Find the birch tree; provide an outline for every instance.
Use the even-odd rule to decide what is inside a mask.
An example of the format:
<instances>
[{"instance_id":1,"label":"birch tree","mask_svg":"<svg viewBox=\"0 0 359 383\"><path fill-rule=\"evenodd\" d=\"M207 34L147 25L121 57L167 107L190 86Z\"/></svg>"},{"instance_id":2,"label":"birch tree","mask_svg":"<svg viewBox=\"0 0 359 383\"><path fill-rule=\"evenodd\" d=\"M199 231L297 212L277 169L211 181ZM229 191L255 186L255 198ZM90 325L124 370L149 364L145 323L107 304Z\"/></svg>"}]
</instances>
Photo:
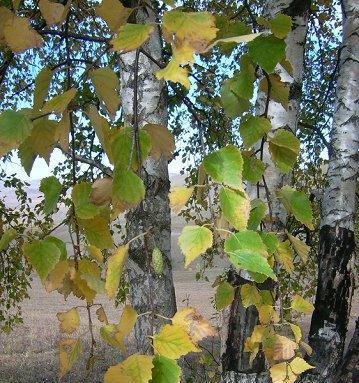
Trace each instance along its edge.
<instances>
[{"instance_id":1,"label":"birch tree","mask_svg":"<svg viewBox=\"0 0 359 383\"><path fill-rule=\"evenodd\" d=\"M285 99L273 101L267 93L260 90L256 106L258 116L264 116L270 119L274 131L280 128L286 128L295 133L297 129L301 97L305 40L308 26L308 15L311 1L276 1L266 3L268 17L272 18L281 13L291 16L293 22L292 29L286 38L286 57L292 66L293 70L290 74L282 67L278 66L275 74L280 77L282 81L287 83L289 88L289 97L287 106ZM258 322L258 315L257 308L252 306L247 308L243 307L239 287L236 292L236 296L231 306L224 315L225 319L222 343L222 359L224 374L224 382L240 381L249 382L256 378L258 372L266 371L263 355L256 358L253 363L249 363L250 357L249 352L243 352L245 342L253 331L254 327ZM286 183L290 182L290 177L280 172L272 161L267 142L263 141L255 147L261 152L261 156L266 166L266 172L263 178L265 185L257 186L247 185L247 192L253 198L262 197L268 204L272 224L268 231L283 231L287 215L286 211L276 195L277 191ZM232 272L229 279L236 285L246 284L248 276L239 275ZM258 375L259 381L269 381L269 374ZM273 88L278 86L273 76ZM263 290L271 286L264 284Z\"/></svg>"},{"instance_id":2,"label":"birch tree","mask_svg":"<svg viewBox=\"0 0 359 383\"><path fill-rule=\"evenodd\" d=\"M334 113L331 140L332 153L330 157L325 189L322 204L322 213L318 259L318 284L315 303L315 310L312 317L309 339L313 350L312 362L317 366L315 371L302 380L306 382L330 382L334 377L343 355L354 287L355 265L355 224L356 194L358 171L359 130L358 101L359 97L358 86L359 65L358 60L359 50L358 27L359 6L357 2L345 0L342 3L343 25L343 41L341 54L339 75L336 93L336 104Z\"/></svg>"}]
</instances>

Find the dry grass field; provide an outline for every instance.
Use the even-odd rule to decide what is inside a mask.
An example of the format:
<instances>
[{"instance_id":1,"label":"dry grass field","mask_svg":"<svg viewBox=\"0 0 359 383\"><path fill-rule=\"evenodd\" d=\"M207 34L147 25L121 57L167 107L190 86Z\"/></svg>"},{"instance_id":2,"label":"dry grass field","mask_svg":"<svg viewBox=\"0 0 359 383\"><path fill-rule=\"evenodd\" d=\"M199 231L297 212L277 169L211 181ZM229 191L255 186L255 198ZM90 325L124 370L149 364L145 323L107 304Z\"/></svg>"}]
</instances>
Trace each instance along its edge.
<instances>
[{"instance_id":1,"label":"dry grass field","mask_svg":"<svg viewBox=\"0 0 359 383\"><path fill-rule=\"evenodd\" d=\"M16 328L10 335L0 334L0 383L35 383L58 382L58 358L57 343L60 338L56 313L80 304L80 301L72 296L65 302L62 296L55 292L50 294L46 293L39 280L34 276L30 292L30 299L25 301L22 306L24 323ZM184 270L183 259L177 244L178 237L184 224L183 220L178 217L172 217L172 249L173 267L178 307L184 307L187 303L197 307L204 316L212 321L213 325L218 325L218 319L215 314L211 301L214 291L210 283L202 281L196 283L195 278L196 264L189 270ZM85 367L88 345L87 321L86 312L81 312L81 319L82 324L79 333L83 335L84 353L73 369L62 381L69 383L92 383L102 382L104 373L109 366L118 363L122 357L117 350L107 345L97 337L97 351L98 359L92 372L88 373ZM101 296L96 300L102 303L108 314L110 322L117 322L121 313L121 309L115 309L112 302L109 302L105 296ZM352 334L355 316L359 313L358 299L356 299L352 314L350 329L348 337ZM207 274L212 282L216 274L220 273L225 265L223 261ZM308 331L310 318L303 318L304 332ZM37 188L35 184L32 188L35 203L38 196ZM63 237L67 233L59 231L56 235ZM101 324L95 319L95 326L98 330ZM173 181L178 184L181 180L177 177Z\"/></svg>"}]
</instances>

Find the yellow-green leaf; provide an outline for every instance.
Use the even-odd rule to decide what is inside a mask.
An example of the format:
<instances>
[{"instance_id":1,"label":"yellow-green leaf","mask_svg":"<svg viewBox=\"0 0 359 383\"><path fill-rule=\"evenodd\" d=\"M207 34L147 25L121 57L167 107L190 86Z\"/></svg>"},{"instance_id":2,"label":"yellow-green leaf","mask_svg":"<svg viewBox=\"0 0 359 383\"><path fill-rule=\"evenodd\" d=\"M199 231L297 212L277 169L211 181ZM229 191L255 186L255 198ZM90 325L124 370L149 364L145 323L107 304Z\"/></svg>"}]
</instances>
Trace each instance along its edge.
<instances>
[{"instance_id":1,"label":"yellow-green leaf","mask_svg":"<svg viewBox=\"0 0 359 383\"><path fill-rule=\"evenodd\" d=\"M133 24L127 23L120 28L117 37L113 38L110 42L114 51L118 51L123 53L128 52L134 50L138 48L148 39L150 35L154 30L154 26L147 24Z\"/></svg>"},{"instance_id":2,"label":"yellow-green leaf","mask_svg":"<svg viewBox=\"0 0 359 383\"><path fill-rule=\"evenodd\" d=\"M168 129L167 127L157 124L146 124L143 128L150 136L151 145L151 149L150 153L151 157L157 160L161 159L162 154L169 162L173 157L173 153L175 149L175 143L173 135Z\"/></svg>"},{"instance_id":3,"label":"yellow-green leaf","mask_svg":"<svg viewBox=\"0 0 359 383\"><path fill-rule=\"evenodd\" d=\"M78 358L80 353L82 352L82 347L80 339L73 339L68 338L60 340L59 347L60 371L60 378L64 376L72 367Z\"/></svg>"},{"instance_id":4,"label":"yellow-green leaf","mask_svg":"<svg viewBox=\"0 0 359 383\"><path fill-rule=\"evenodd\" d=\"M179 245L182 251L185 256L185 268L200 255L210 248L213 243L213 236L212 231L205 227L201 226L185 226L178 240Z\"/></svg>"},{"instance_id":5,"label":"yellow-green leaf","mask_svg":"<svg viewBox=\"0 0 359 383\"><path fill-rule=\"evenodd\" d=\"M294 270L293 258L294 256L292 249L291 249L289 241L288 240L284 242L279 242L275 255L276 258L278 262L280 262L288 273L292 273Z\"/></svg>"},{"instance_id":6,"label":"yellow-green leaf","mask_svg":"<svg viewBox=\"0 0 359 383\"><path fill-rule=\"evenodd\" d=\"M106 282L105 286L107 293L108 297L111 299L115 297L118 288L122 273L124 264L127 258L128 252L128 245L124 245L117 248L114 254L108 259L108 263L106 275Z\"/></svg>"},{"instance_id":7,"label":"yellow-green leaf","mask_svg":"<svg viewBox=\"0 0 359 383\"><path fill-rule=\"evenodd\" d=\"M76 89L72 88L62 94L55 96L44 104L42 111L44 113L48 113L52 112L58 114L59 114L63 113L76 94Z\"/></svg>"},{"instance_id":8,"label":"yellow-green leaf","mask_svg":"<svg viewBox=\"0 0 359 383\"><path fill-rule=\"evenodd\" d=\"M38 74L35 79L35 83L34 96L33 106L34 110L40 110L42 107L45 99L48 93L49 88L51 81L53 73L54 72L47 67L44 67Z\"/></svg>"},{"instance_id":9,"label":"yellow-green leaf","mask_svg":"<svg viewBox=\"0 0 359 383\"><path fill-rule=\"evenodd\" d=\"M256 306L260 304L262 300L261 296L258 290L255 285L251 284L246 284L242 285L240 290L242 301L243 307L247 308L252 305Z\"/></svg>"},{"instance_id":10,"label":"yellow-green leaf","mask_svg":"<svg viewBox=\"0 0 359 383\"><path fill-rule=\"evenodd\" d=\"M132 171L124 170L120 168L115 170L112 185L112 196L115 201L122 201L126 203L131 205L135 205L139 203L144 198L145 194L145 188L142 180L137 174Z\"/></svg>"},{"instance_id":11,"label":"yellow-green leaf","mask_svg":"<svg viewBox=\"0 0 359 383\"><path fill-rule=\"evenodd\" d=\"M234 299L235 293L235 291L232 285L227 282L222 282L217 288L215 296L215 302L216 308L217 310L221 310L231 304Z\"/></svg>"},{"instance_id":12,"label":"yellow-green leaf","mask_svg":"<svg viewBox=\"0 0 359 383\"><path fill-rule=\"evenodd\" d=\"M304 264L305 262L306 264L310 250L310 247L304 242L298 238L293 236L287 232L287 235L296 253L298 254Z\"/></svg>"},{"instance_id":13,"label":"yellow-green leaf","mask_svg":"<svg viewBox=\"0 0 359 383\"><path fill-rule=\"evenodd\" d=\"M309 302L297 294L293 297L291 307L295 310L305 314L311 314L314 310L314 308L313 304Z\"/></svg>"},{"instance_id":14,"label":"yellow-green leaf","mask_svg":"<svg viewBox=\"0 0 359 383\"><path fill-rule=\"evenodd\" d=\"M257 116L250 116L242 122L239 128L240 133L243 140L244 145L246 148L250 148L252 146L258 141L264 137L271 129L271 125L270 121L266 118Z\"/></svg>"},{"instance_id":15,"label":"yellow-green leaf","mask_svg":"<svg viewBox=\"0 0 359 383\"><path fill-rule=\"evenodd\" d=\"M126 23L128 18L134 9L125 7L124 7L122 3L118 0L103 0L99 6L95 7L95 11L97 15L103 19L107 24L109 28L112 32L116 33L120 27Z\"/></svg>"},{"instance_id":16,"label":"yellow-green leaf","mask_svg":"<svg viewBox=\"0 0 359 383\"><path fill-rule=\"evenodd\" d=\"M9 245L12 240L16 238L17 234L17 231L13 228L9 228L3 233L0 239L0 251L2 251L6 249Z\"/></svg>"},{"instance_id":17,"label":"yellow-green leaf","mask_svg":"<svg viewBox=\"0 0 359 383\"><path fill-rule=\"evenodd\" d=\"M193 187L175 187L171 189L169 198L170 200L170 205L174 212L178 214L191 197L193 193L194 189Z\"/></svg>"},{"instance_id":18,"label":"yellow-green leaf","mask_svg":"<svg viewBox=\"0 0 359 383\"><path fill-rule=\"evenodd\" d=\"M153 346L156 352L157 352L161 355L171 359L177 359L191 352L199 352L200 350L192 341L190 337L186 331L182 327L178 325L172 325L166 324L159 333L153 336Z\"/></svg>"},{"instance_id":19,"label":"yellow-green leaf","mask_svg":"<svg viewBox=\"0 0 359 383\"><path fill-rule=\"evenodd\" d=\"M100 214L90 219L78 219L78 223L84 230L87 239L90 244L95 246L100 249L106 249L113 248L113 242L112 238L111 233L108 226L108 223Z\"/></svg>"},{"instance_id":20,"label":"yellow-green leaf","mask_svg":"<svg viewBox=\"0 0 359 383\"><path fill-rule=\"evenodd\" d=\"M39 190L44 194L45 201L44 202L44 211L45 215L52 213L56 207L62 190L62 186L55 176L51 176L41 180L40 186Z\"/></svg>"},{"instance_id":21,"label":"yellow-green leaf","mask_svg":"<svg viewBox=\"0 0 359 383\"><path fill-rule=\"evenodd\" d=\"M103 101L110 115L114 116L116 113L120 104L119 89L119 81L117 76L115 72L109 67L105 67L91 71L91 79L93 83L96 93L101 101Z\"/></svg>"}]
</instances>

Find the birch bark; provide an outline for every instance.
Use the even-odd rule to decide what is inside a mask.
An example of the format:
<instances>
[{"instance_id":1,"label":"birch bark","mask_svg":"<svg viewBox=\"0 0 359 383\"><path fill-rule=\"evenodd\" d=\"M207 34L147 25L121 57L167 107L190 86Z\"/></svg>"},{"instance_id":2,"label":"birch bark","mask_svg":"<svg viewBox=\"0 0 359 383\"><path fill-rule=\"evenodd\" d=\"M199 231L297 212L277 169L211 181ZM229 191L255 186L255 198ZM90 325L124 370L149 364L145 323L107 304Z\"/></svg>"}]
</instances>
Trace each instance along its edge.
<instances>
[{"instance_id":1,"label":"birch bark","mask_svg":"<svg viewBox=\"0 0 359 383\"><path fill-rule=\"evenodd\" d=\"M151 311L166 317L172 317L176 310L176 305L171 264L171 219L168 195L170 186L167 160L162 156L158 162L150 157L146 160L141 171L146 190L145 200L137 207L126 214L126 226L128 239L134 238L139 234L149 231L148 235L132 243L129 252L128 278L130 286L130 298L132 306L140 313ZM137 92L137 117L139 128L148 123L167 125L167 107L166 100L167 94L164 82L157 80L154 74L159 68L142 53L131 52L120 56L121 74L121 93L122 105L125 121L129 126L133 125L134 113L134 99ZM149 336L158 329L161 323L154 315L145 315L138 319L135 329L135 335L138 351L145 352L150 350ZM144 48L155 60L162 61L162 43L159 28L151 36ZM137 11L134 22L141 23L156 23L156 1L149 1L147 7L142 7ZM164 258L164 268L162 277L156 276L150 265L152 250L156 245L161 251ZM126 6L136 6L138 1L132 2ZM138 65L136 65L136 53L138 57Z\"/></svg>"},{"instance_id":2,"label":"birch bark","mask_svg":"<svg viewBox=\"0 0 359 383\"><path fill-rule=\"evenodd\" d=\"M315 370L304 377L301 382L332 383L337 369L342 360L354 286L355 264L355 236L354 232L355 200L359 161L358 157L359 143L359 113L358 109L359 95L359 3L355 0L342 0L343 24L343 42L336 94L336 104L334 114L331 142L333 150L329 162L327 181L322 203L322 213L318 261L318 284L315 303L315 310L312 317L309 341L314 351L310 362L316 366Z\"/></svg>"},{"instance_id":3,"label":"birch bark","mask_svg":"<svg viewBox=\"0 0 359 383\"><path fill-rule=\"evenodd\" d=\"M290 83L290 96L287 110L280 104L271 100L268 107L268 117L271 121L274 130L284 126L296 132L301 96L305 39L308 25L308 13L311 1L293 0L280 0L275 2L267 1L267 15L272 17L281 12L292 17L293 23L292 31L286 37L287 50L286 54L293 67L293 76L289 76L279 65L276 69L276 73L280 75L282 80ZM223 324L222 355L222 363L223 367L222 382L227 383L239 382L248 383L270 382L269 374L265 372L265 363L263 355L259 355L255 360L252 367L249 363L249 355L243 351L246 338L250 336L255 326L258 322L258 312L254 306L247 308L243 307L238 289L233 305L223 313ZM266 165L266 181L268 188L268 196L264 190L260 190L260 196L268 202L274 222L272 230L279 231L285 222L286 214L282 206L275 196L275 191L282 186L285 181L286 177L278 171L271 160L267 143L263 149L263 160ZM267 95L261 92L258 96L256 113L261 116L265 109ZM229 278L239 280L239 285L248 282L245 275L239 276L232 273ZM247 191L251 198L257 198L257 187L248 187ZM259 288L269 288L264 285Z\"/></svg>"}]
</instances>

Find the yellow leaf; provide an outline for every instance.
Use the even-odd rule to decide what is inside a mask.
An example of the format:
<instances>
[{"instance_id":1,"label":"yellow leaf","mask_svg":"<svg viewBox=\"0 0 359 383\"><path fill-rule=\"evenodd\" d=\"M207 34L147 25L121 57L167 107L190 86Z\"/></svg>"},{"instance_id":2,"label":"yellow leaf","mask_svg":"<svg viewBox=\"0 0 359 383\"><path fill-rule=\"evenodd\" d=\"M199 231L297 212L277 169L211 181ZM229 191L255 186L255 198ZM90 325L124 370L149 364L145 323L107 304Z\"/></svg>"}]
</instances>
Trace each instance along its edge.
<instances>
[{"instance_id":1,"label":"yellow leaf","mask_svg":"<svg viewBox=\"0 0 359 383\"><path fill-rule=\"evenodd\" d=\"M61 23L64 19L65 13L65 9L64 5L46 0L40 0L39 2L39 6L41 13L45 20L47 25L50 26Z\"/></svg>"},{"instance_id":2,"label":"yellow leaf","mask_svg":"<svg viewBox=\"0 0 359 383\"><path fill-rule=\"evenodd\" d=\"M240 294L241 292L242 303L245 308L247 308L252 305L256 306L260 304L262 300L259 292L255 285L249 284L245 284L241 286Z\"/></svg>"},{"instance_id":3,"label":"yellow leaf","mask_svg":"<svg viewBox=\"0 0 359 383\"><path fill-rule=\"evenodd\" d=\"M105 375L104 383L148 383L152 376L153 361L153 357L151 356L136 354L129 357L125 360L117 365L109 368Z\"/></svg>"},{"instance_id":4,"label":"yellow leaf","mask_svg":"<svg viewBox=\"0 0 359 383\"><path fill-rule=\"evenodd\" d=\"M61 261L56 264L54 268L47 277L45 281L44 280L44 285L47 292L49 293L63 286L63 281L65 276L70 270L70 266L68 261Z\"/></svg>"},{"instance_id":5,"label":"yellow leaf","mask_svg":"<svg viewBox=\"0 0 359 383\"><path fill-rule=\"evenodd\" d=\"M294 374L293 374L287 363L283 362L285 363L276 364L271 367L269 371L272 379L272 383L294 383L297 378L298 377Z\"/></svg>"},{"instance_id":6,"label":"yellow leaf","mask_svg":"<svg viewBox=\"0 0 359 383\"><path fill-rule=\"evenodd\" d=\"M148 39L150 35L154 30L154 26L146 24L133 24L127 23L121 27L117 35L114 39L110 40L110 44L112 44L112 50L122 52L122 53L127 52L134 50L138 48Z\"/></svg>"},{"instance_id":7,"label":"yellow leaf","mask_svg":"<svg viewBox=\"0 0 359 383\"><path fill-rule=\"evenodd\" d=\"M109 28L113 33L117 32L120 27L126 23L128 18L134 9L130 8L125 8L119 0L103 0L100 6L95 7L95 11L97 15L103 19L107 24Z\"/></svg>"},{"instance_id":8,"label":"yellow leaf","mask_svg":"<svg viewBox=\"0 0 359 383\"><path fill-rule=\"evenodd\" d=\"M110 178L101 178L103 179L98 179L93 183L91 192L90 197L90 202L98 206L108 205L111 201L112 193L112 179Z\"/></svg>"},{"instance_id":9,"label":"yellow leaf","mask_svg":"<svg viewBox=\"0 0 359 383\"><path fill-rule=\"evenodd\" d=\"M272 306L268 305L264 305L259 307L258 308L259 316L259 320L261 324L278 323L279 321L279 316L278 314Z\"/></svg>"},{"instance_id":10,"label":"yellow leaf","mask_svg":"<svg viewBox=\"0 0 359 383\"><path fill-rule=\"evenodd\" d=\"M291 359L295 356L295 352L298 348L298 344L294 342L288 338L280 335L276 335L276 339L274 345L274 350L273 359L274 361L287 360Z\"/></svg>"},{"instance_id":11,"label":"yellow leaf","mask_svg":"<svg viewBox=\"0 0 359 383\"><path fill-rule=\"evenodd\" d=\"M295 295L293 298L291 307L293 308L293 309L305 314L309 314L313 312L314 311L314 307L313 304L304 299L298 295Z\"/></svg>"},{"instance_id":12,"label":"yellow leaf","mask_svg":"<svg viewBox=\"0 0 359 383\"><path fill-rule=\"evenodd\" d=\"M70 311L57 313L57 317L60 322L60 331L64 333L70 334L77 330L80 324L80 318L78 312L76 308L73 308L69 310Z\"/></svg>"},{"instance_id":13,"label":"yellow leaf","mask_svg":"<svg viewBox=\"0 0 359 383\"><path fill-rule=\"evenodd\" d=\"M104 259L103 260L103 256L101 250L97 248L98 247L92 245L88 245L87 248L87 250L89 254L92 258L96 260L100 263L102 263Z\"/></svg>"},{"instance_id":14,"label":"yellow leaf","mask_svg":"<svg viewBox=\"0 0 359 383\"><path fill-rule=\"evenodd\" d=\"M237 44L241 43L245 43L249 42L253 40L260 35L261 35L261 31L260 33L256 33L244 35L235 36L226 38L219 39L215 41L210 45L206 48L205 52L209 52L212 48L221 43L237 43Z\"/></svg>"},{"instance_id":15,"label":"yellow leaf","mask_svg":"<svg viewBox=\"0 0 359 383\"><path fill-rule=\"evenodd\" d=\"M279 242L277 249L275 253L275 256L278 262L279 262L283 265L285 269L289 274L293 272L294 271L293 256L294 256L291 248L290 245L289 241L284 241L286 242Z\"/></svg>"},{"instance_id":16,"label":"yellow leaf","mask_svg":"<svg viewBox=\"0 0 359 383\"><path fill-rule=\"evenodd\" d=\"M105 311L102 306L96 310L96 314L99 321L106 324L107 326L109 322L108 321L107 315L106 315Z\"/></svg>"},{"instance_id":17,"label":"yellow leaf","mask_svg":"<svg viewBox=\"0 0 359 383\"><path fill-rule=\"evenodd\" d=\"M128 245L124 245L117 248L114 254L108 259L108 263L106 275L106 280L105 287L107 294L110 299L114 298L116 295L122 273L123 267L128 255Z\"/></svg>"},{"instance_id":18,"label":"yellow leaf","mask_svg":"<svg viewBox=\"0 0 359 383\"><path fill-rule=\"evenodd\" d=\"M181 67L179 62L174 58L172 58L166 67L156 72L156 76L159 80L163 79L174 82L174 83L178 83L182 84L185 88L189 89L191 85L188 76L188 70L185 68Z\"/></svg>"},{"instance_id":19,"label":"yellow leaf","mask_svg":"<svg viewBox=\"0 0 359 383\"><path fill-rule=\"evenodd\" d=\"M52 112L58 114L60 114L64 112L68 105L75 96L76 94L76 89L72 88L62 94L53 97L53 98L46 102L42 110L43 113L48 113Z\"/></svg>"},{"instance_id":20,"label":"yellow leaf","mask_svg":"<svg viewBox=\"0 0 359 383\"><path fill-rule=\"evenodd\" d=\"M175 187L171 189L169 198L170 200L170 205L174 212L178 214L182 209L184 206L188 201L192 195L194 190L194 187Z\"/></svg>"},{"instance_id":21,"label":"yellow leaf","mask_svg":"<svg viewBox=\"0 0 359 383\"><path fill-rule=\"evenodd\" d=\"M208 250L212 246L213 242L213 235L212 231L207 228L203 226L185 226L182 231L181 235L179 236L178 241L180 247L182 251L185 256L185 268L200 255Z\"/></svg>"},{"instance_id":22,"label":"yellow leaf","mask_svg":"<svg viewBox=\"0 0 359 383\"><path fill-rule=\"evenodd\" d=\"M91 71L91 77L96 93L101 101L103 101L110 115L114 116L116 113L120 104L119 89L119 81L117 76L115 72L109 67L105 67Z\"/></svg>"},{"instance_id":23,"label":"yellow leaf","mask_svg":"<svg viewBox=\"0 0 359 383\"><path fill-rule=\"evenodd\" d=\"M118 327L119 330L123 336L124 337L128 336L133 329L137 320L137 312L131 306L127 305L126 305L122 313L120 321Z\"/></svg>"},{"instance_id":24,"label":"yellow leaf","mask_svg":"<svg viewBox=\"0 0 359 383\"><path fill-rule=\"evenodd\" d=\"M298 238L293 236L287 232L287 235L295 251L299 256L304 264L307 262L308 256L310 251L310 247L304 242Z\"/></svg>"},{"instance_id":25,"label":"yellow leaf","mask_svg":"<svg viewBox=\"0 0 359 383\"><path fill-rule=\"evenodd\" d=\"M310 345L305 342L301 340L299 343L300 347L309 355L312 355L313 351L313 350Z\"/></svg>"},{"instance_id":26,"label":"yellow leaf","mask_svg":"<svg viewBox=\"0 0 359 383\"><path fill-rule=\"evenodd\" d=\"M159 160L162 154L169 162L173 157L173 153L175 149L175 143L174 138L171 132L164 126L156 124L147 124L142 128L149 134L151 141L151 149L150 154L155 160Z\"/></svg>"},{"instance_id":27,"label":"yellow leaf","mask_svg":"<svg viewBox=\"0 0 359 383\"><path fill-rule=\"evenodd\" d=\"M20 17L13 15L13 17L6 20L3 30L5 40L7 44L14 53L20 53L25 50L31 48L37 48L42 46L43 42L42 38L30 25L30 19L26 18Z\"/></svg>"},{"instance_id":28,"label":"yellow leaf","mask_svg":"<svg viewBox=\"0 0 359 383\"><path fill-rule=\"evenodd\" d=\"M300 327L292 323L290 323L290 327L292 331L295 338L295 341L299 344L300 341L302 337L302 332Z\"/></svg>"},{"instance_id":29,"label":"yellow leaf","mask_svg":"<svg viewBox=\"0 0 359 383\"><path fill-rule=\"evenodd\" d=\"M194 52L198 52L200 53L204 51L212 40L216 37L218 30L215 25L215 17L208 12L184 12L177 10L171 10L173 11L165 12L163 20L163 32L167 41L174 44L178 47L184 45L190 46Z\"/></svg>"},{"instance_id":30,"label":"yellow leaf","mask_svg":"<svg viewBox=\"0 0 359 383\"><path fill-rule=\"evenodd\" d=\"M200 350L192 341L190 337L186 331L182 327L178 325L172 325L166 324L159 333L153 336L153 346L156 352L162 355L171 359L176 359L191 352L200 352Z\"/></svg>"},{"instance_id":31,"label":"yellow leaf","mask_svg":"<svg viewBox=\"0 0 359 383\"><path fill-rule=\"evenodd\" d=\"M70 339L68 338L60 340L59 345L60 372L60 378L62 378L71 368L77 359L82 350L82 347L80 339Z\"/></svg>"},{"instance_id":32,"label":"yellow leaf","mask_svg":"<svg viewBox=\"0 0 359 383\"><path fill-rule=\"evenodd\" d=\"M68 110L63 113L62 119L58 122L57 127L55 133L55 140L65 152L68 152L69 148L69 141L70 127L71 129L70 122L70 116Z\"/></svg>"},{"instance_id":33,"label":"yellow leaf","mask_svg":"<svg viewBox=\"0 0 359 383\"><path fill-rule=\"evenodd\" d=\"M4 7L0 7L0 44L4 44L6 43L4 35L4 27L7 21L13 18L14 15L8 8Z\"/></svg>"},{"instance_id":34,"label":"yellow leaf","mask_svg":"<svg viewBox=\"0 0 359 383\"><path fill-rule=\"evenodd\" d=\"M299 375L304 372L310 369L314 369L315 367L309 364L303 359L299 357L295 357L290 363L291 370L297 375Z\"/></svg>"},{"instance_id":35,"label":"yellow leaf","mask_svg":"<svg viewBox=\"0 0 359 383\"><path fill-rule=\"evenodd\" d=\"M172 319L172 323L180 326L184 328L190 336L192 340L196 343L206 337L212 336L216 336L217 332L210 323L203 318L194 307L187 307L177 312Z\"/></svg>"}]
</instances>

